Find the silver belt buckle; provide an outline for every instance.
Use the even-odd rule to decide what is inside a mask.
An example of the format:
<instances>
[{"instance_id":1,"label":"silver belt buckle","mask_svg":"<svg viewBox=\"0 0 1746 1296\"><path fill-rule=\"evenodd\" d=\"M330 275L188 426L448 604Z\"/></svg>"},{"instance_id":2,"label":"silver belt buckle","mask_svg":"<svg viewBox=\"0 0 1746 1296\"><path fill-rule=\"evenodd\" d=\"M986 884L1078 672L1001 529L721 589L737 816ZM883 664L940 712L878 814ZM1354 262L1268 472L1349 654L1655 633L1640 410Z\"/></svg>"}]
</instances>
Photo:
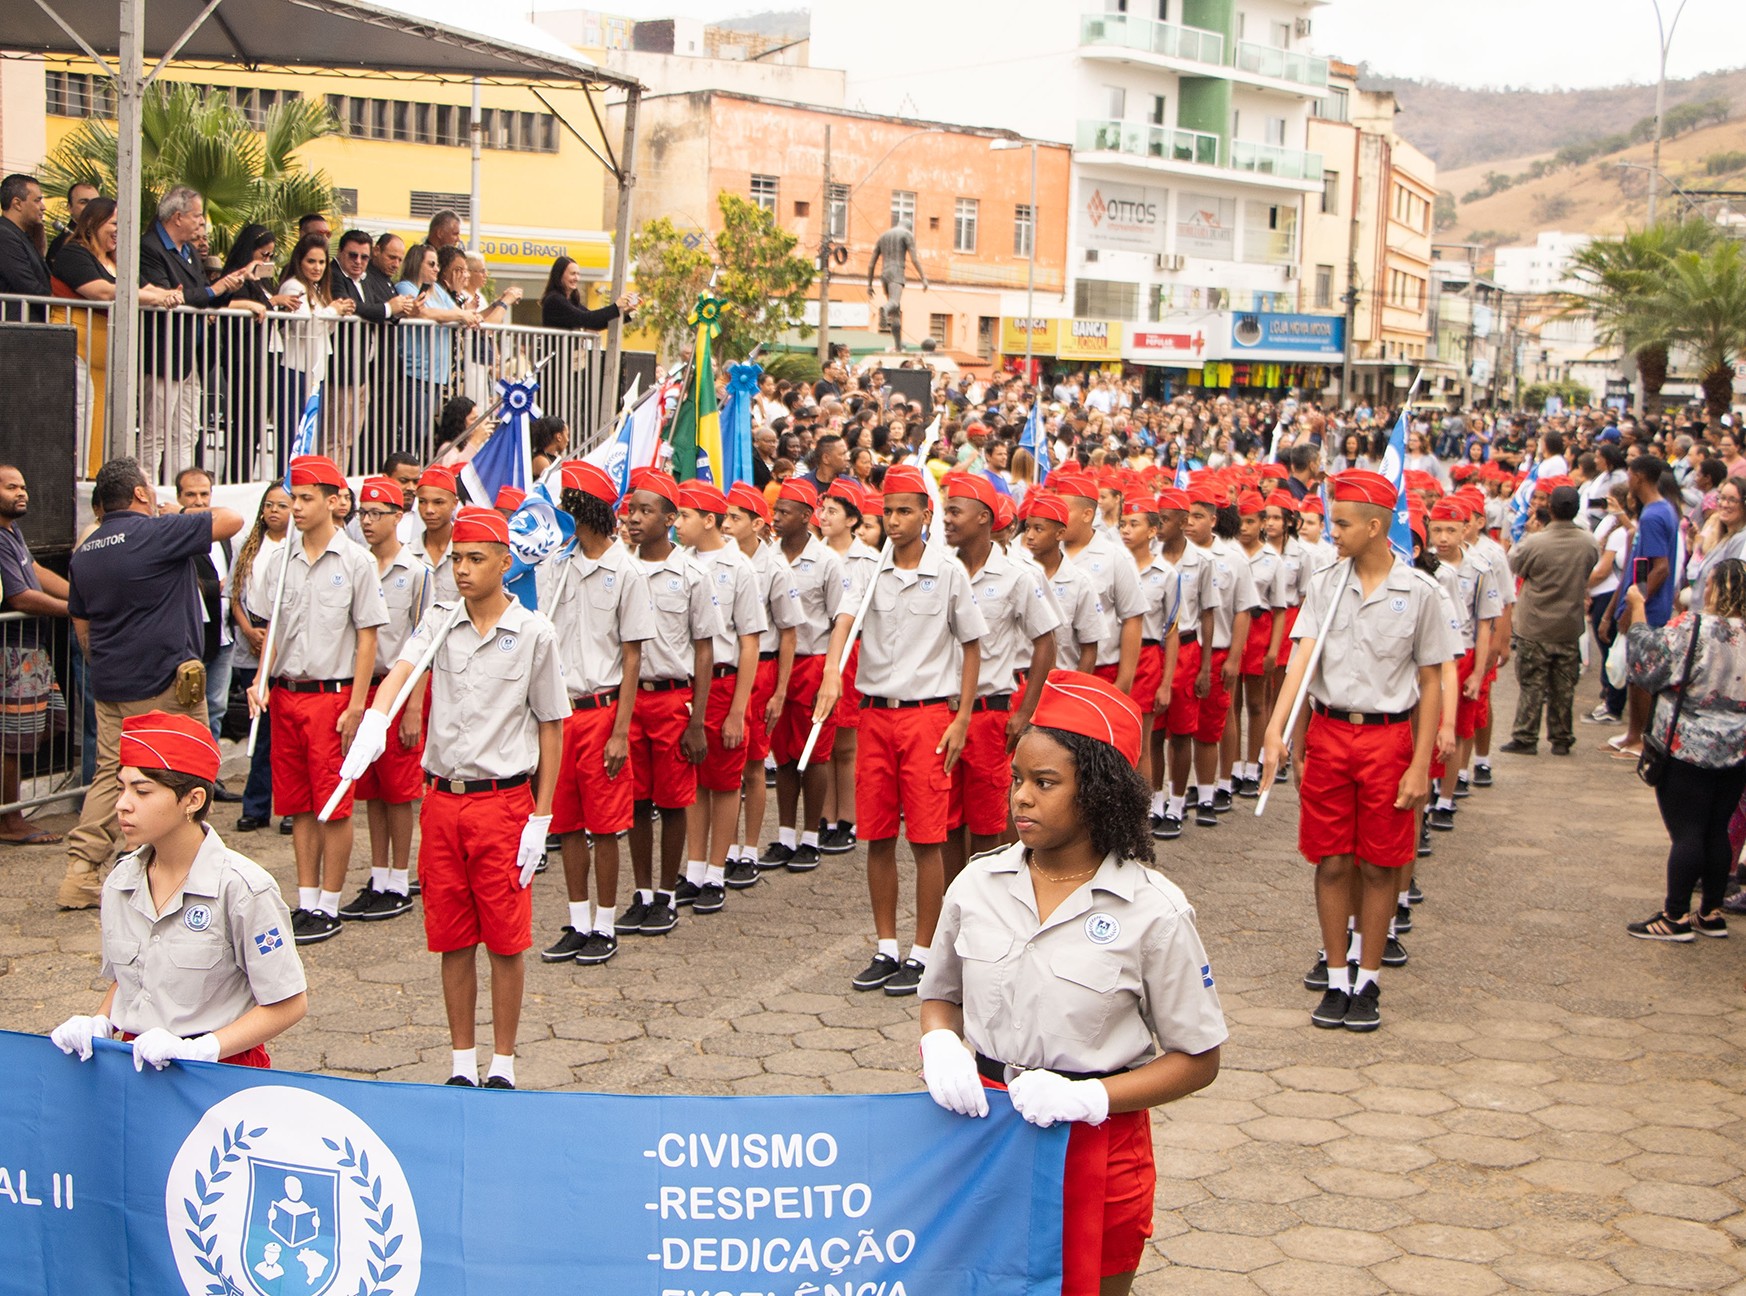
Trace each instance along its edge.
<instances>
[{"instance_id":1,"label":"silver belt buckle","mask_svg":"<svg viewBox=\"0 0 1746 1296\"><path fill-rule=\"evenodd\" d=\"M1348 713L1347 719L1350 724L1357 726L1362 726L1364 722L1364 713L1354 711Z\"/></svg>"},{"instance_id":2,"label":"silver belt buckle","mask_svg":"<svg viewBox=\"0 0 1746 1296\"><path fill-rule=\"evenodd\" d=\"M448 791L454 795L466 795L466 784L464 780L452 779L445 781Z\"/></svg>"}]
</instances>

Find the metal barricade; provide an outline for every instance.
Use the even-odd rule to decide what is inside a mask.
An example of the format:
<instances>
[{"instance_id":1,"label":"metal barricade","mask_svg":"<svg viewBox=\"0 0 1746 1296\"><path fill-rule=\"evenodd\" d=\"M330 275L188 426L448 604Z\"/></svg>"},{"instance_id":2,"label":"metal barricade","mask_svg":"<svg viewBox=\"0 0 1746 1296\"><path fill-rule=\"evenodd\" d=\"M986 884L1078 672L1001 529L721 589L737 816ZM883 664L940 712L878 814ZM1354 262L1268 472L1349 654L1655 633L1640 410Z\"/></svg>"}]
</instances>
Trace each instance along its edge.
<instances>
[{"instance_id":1,"label":"metal barricade","mask_svg":"<svg viewBox=\"0 0 1746 1296\"><path fill-rule=\"evenodd\" d=\"M83 766L95 759L95 715L86 684L84 660L67 619L0 612L0 814L82 798L88 785Z\"/></svg>"}]
</instances>

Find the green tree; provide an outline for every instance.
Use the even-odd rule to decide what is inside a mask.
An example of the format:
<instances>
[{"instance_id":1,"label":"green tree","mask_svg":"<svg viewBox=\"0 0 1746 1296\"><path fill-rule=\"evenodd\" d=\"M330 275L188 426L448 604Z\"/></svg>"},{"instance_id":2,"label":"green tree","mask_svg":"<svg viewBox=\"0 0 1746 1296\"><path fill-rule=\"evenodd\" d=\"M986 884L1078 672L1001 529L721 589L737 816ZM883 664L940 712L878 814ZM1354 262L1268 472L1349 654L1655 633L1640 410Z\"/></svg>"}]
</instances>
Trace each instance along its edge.
<instances>
[{"instance_id":1,"label":"green tree","mask_svg":"<svg viewBox=\"0 0 1746 1296\"><path fill-rule=\"evenodd\" d=\"M1698 372L1707 414L1714 418L1729 412L1735 365L1746 348L1746 264L1740 244L1732 240L1719 240L1703 251L1681 251L1671 257L1650 309L1668 340L1690 354Z\"/></svg>"},{"instance_id":2,"label":"green tree","mask_svg":"<svg viewBox=\"0 0 1746 1296\"><path fill-rule=\"evenodd\" d=\"M1569 378L1554 382L1544 382L1531 384L1521 389L1520 408L1526 410L1535 410L1543 408L1547 399L1553 396L1560 398L1566 408L1589 406L1593 398L1590 389Z\"/></svg>"},{"instance_id":3,"label":"green tree","mask_svg":"<svg viewBox=\"0 0 1746 1296\"><path fill-rule=\"evenodd\" d=\"M1459 219L1455 195L1448 191L1440 191L1436 196L1434 204L1434 228L1440 232L1454 228Z\"/></svg>"},{"instance_id":4,"label":"green tree","mask_svg":"<svg viewBox=\"0 0 1746 1296\"><path fill-rule=\"evenodd\" d=\"M805 304L816 273L813 263L795 254L799 238L780 226L770 212L738 195L724 191L717 196L723 227L716 237L681 231L664 217L644 223L633 237L631 246L637 290L644 300L638 316L661 335L663 352L673 356L685 347L691 330L684 320L713 277L713 294L728 303L713 349L721 362L745 358L757 345L771 343L793 329L803 338L812 332L804 323Z\"/></svg>"},{"instance_id":5,"label":"green tree","mask_svg":"<svg viewBox=\"0 0 1746 1296\"><path fill-rule=\"evenodd\" d=\"M257 129L226 92L159 82L147 89L141 113L141 223L148 226L164 193L176 185L188 185L203 195L214 253L227 254L233 236L244 224L259 223L272 230L286 253L299 217L306 213L337 214L338 198L326 173L306 169L296 155L301 146L336 131L338 125L324 103L302 97L285 99L267 112L262 129ZM46 191L65 193L76 181L94 184L104 193L116 193L117 140L115 123L93 117L78 124L37 171Z\"/></svg>"}]
</instances>

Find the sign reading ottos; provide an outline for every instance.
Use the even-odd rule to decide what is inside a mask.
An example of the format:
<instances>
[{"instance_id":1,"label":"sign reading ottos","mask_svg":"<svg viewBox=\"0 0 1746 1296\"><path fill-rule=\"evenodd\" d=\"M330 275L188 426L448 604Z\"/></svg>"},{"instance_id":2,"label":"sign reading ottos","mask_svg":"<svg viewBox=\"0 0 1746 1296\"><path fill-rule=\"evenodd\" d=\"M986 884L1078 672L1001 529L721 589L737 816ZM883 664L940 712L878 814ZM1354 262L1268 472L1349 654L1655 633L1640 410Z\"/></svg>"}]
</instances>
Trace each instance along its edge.
<instances>
[{"instance_id":1,"label":"sign reading ottos","mask_svg":"<svg viewBox=\"0 0 1746 1296\"><path fill-rule=\"evenodd\" d=\"M65 1057L42 1037L0 1033L0 1160L0 1296L497 1296L575 1291L647 1296L699 1293L774 1296L1052 1296L1059 1291L1065 1126L1039 1131L1020 1120L1003 1095L990 1094L990 1116L975 1121L944 1113L925 1094L814 1098L702 1098L487 1092L190 1064L136 1074L127 1048L100 1041L89 1063Z\"/></svg>"},{"instance_id":2,"label":"sign reading ottos","mask_svg":"<svg viewBox=\"0 0 1746 1296\"><path fill-rule=\"evenodd\" d=\"M1157 253L1165 251L1167 191L1154 188L1122 186L1098 182L1086 194L1082 188L1082 220L1080 227L1083 244L1092 248Z\"/></svg>"}]
</instances>

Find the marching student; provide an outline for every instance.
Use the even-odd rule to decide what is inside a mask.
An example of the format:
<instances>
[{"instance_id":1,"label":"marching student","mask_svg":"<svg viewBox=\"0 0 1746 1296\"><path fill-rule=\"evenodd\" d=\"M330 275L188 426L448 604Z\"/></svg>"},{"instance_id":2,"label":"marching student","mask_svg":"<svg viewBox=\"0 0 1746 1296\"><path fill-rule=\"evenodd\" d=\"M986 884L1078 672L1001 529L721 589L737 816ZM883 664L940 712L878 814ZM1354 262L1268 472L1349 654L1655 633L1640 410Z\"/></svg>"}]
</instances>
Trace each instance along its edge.
<instances>
[{"instance_id":1,"label":"marching student","mask_svg":"<svg viewBox=\"0 0 1746 1296\"><path fill-rule=\"evenodd\" d=\"M476 1034L477 948L484 944L490 965L493 1053L483 1088L515 1088L514 1054L525 981L524 953L532 944L531 881L546 849L563 746L563 723L571 713L556 632L546 617L524 608L502 585L511 565L508 522L493 509L462 508L453 523L451 561L463 604L438 603L424 616L381 686L369 725L362 726L341 774L356 778L381 754L388 735L388 708L435 635L447 633L430 667L430 716L423 757L429 780L420 815L420 867L428 948L441 956L443 989L451 1039L451 1086L478 1087Z\"/></svg>"},{"instance_id":2,"label":"marching student","mask_svg":"<svg viewBox=\"0 0 1746 1296\"><path fill-rule=\"evenodd\" d=\"M1491 693L1499 670L1508 663L1511 651L1514 606L1517 600L1517 590L1504 546L1486 530L1486 517L1480 510L1484 503L1483 493L1474 487L1465 487L1458 493L1467 502L1474 515L1468 521L1464 542L1490 563L1497 580L1502 603L1502 610L1493 629L1491 665L1482 675L1475 725L1471 774L1465 768L1457 774L1456 796L1465 796L1469 786L1488 787L1494 783L1490 757L1492 725Z\"/></svg>"},{"instance_id":3,"label":"marching student","mask_svg":"<svg viewBox=\"0 0 1746 1296\"><path fill-rule=\"evenodd\" d=\"M426 682L421 676L386 741L385 750L356 783L353 799L365 804L371 847L371 876L355 897L337 912L342 920L374 921L395 918L411 911L410 864L414 804L423 794L422 756ZM425 610L429 576L418 555L399 538L398 528L405 509L399 485L386 477L366 478L360 489L358 521L373 558L388 620L377 631L376 658L369 702L374 704L379 683L391 670Z\"/></svg>"},{"instance_id":4,"label":"marching student","mask_svg":"<svg viewBox=\"0 0 1746 1296\"><path fill-rule=\"evenodd\" d=\"M1452 570L1458 590L1454 600L1461 649L1456 668L1459 695L1455 716L1457 747L1448 772L1438 779L1436 802L1426 809L1427 828L1446 832L1455 828L1455 771L1466 771L1478 725L1483 681L1491 669L1496 624L1503 610L1501 583L1490 562L1474 548L1461 542L1470 520L1467 502L1452 496L1438 502L1428 515L1428 529L1440 566Z\"/></svg>"},{"instance_id":5,"label":"marching student","mask_svg":"<svg viewBox=\"0 0 1746 1296\"><path fill-rule=\"evenodd\" d=\"M1142 731L1149 739L1143 743L1138 770L1150 785L1153 780L1151 735L1155 717L1167 711L1179 649L1176 619L1178 594L1176 569L1158 554L1160 523L1156 498L1137 494L1124 499L1119 536L1135 564L1146 609L1142 618L1142 643L1130 696L1141 713Z\"/></svg>"},{"instance_id":6,"label":"marching student","mask_svg":"<svg viewBox=\"0 0 1746 1296\"><path fill-rule=\"evenodd\" d=\"M862 631L858 687L865 712L858 758L857 821L861 839L868 844L868 875L877 942L875 958L852 982L853 988L900 995L915 994L924 968L944 890L942 844L947 836L952 780L968 734L980 674L981 640L989 632L962 565L923 538L933 516L921 468L899 464L887 470L883 485L886 526L893 558L876 578ZM916 864L916 928L910 956L899 963L897 936L898 883L896 841L900 815ZM812 717L827 722L841 692L841 669L852 613L837 619Z\"/></svg>"},{"instance_id":7,"label":"marching student","mask_svg":"<svg viewBox=\"0 0 1746 1296\"><path fill-rule=\"evenodd\" d=\"M1312 554L1299 538L1301 519L1300 508L1287 489L1272 491L1263 514L1263 541L1279 555L1282 571L1281 584L1287 603L1282 615L1284 626L1282 649L1276 656L1275 666L1269 677L1267 714L1277 697L1289 654L1289 638L1299 614L1308 580L1313 570ZM1258 765L1250 777L1258 778Z\"/></svg>"},{"instance_id":8,"label":"marching student","mask_svg":"<svg viewBox=\"0 0 1746 1296\"><path fill-rule=\"evenodd\" d=\"M1399 900L1398 871L1415 857L1414 814L1429 797L1428 773L1441 714L1441 664L1455 656L1453 638L1436 579L1397 560L1388 543L1397 488L1382 475L1357 469L1334 478L1334 537L1342 557L1353 561L1314 575L1294 635L1294 652L1266 736L1266 764L1275 769L1287 758L1284 727L1330 601L1336 610L1308 688L1311 704L1300 717L1289 756L1300 792L1299 850L1316 868L1316 903L1325 952L1343 950L1355 893L1360 944L1359 970L1354 984L1344 962L1329 964L1327 990L1311 1018L1317 1026L1370 1032L1379 1026L1379 974L1388 928Z\"/></svg>"},{"instance_id":9,"label":"marching student","mask_svg":"<svg viewBox=\"0 0 1746 1296\"><path fill-rule=\"evenodd\" d=\"M1049 478L1050 487L1067 504L1069 519L1063 541L1066 558L1090 578L1104 611L1105 629L1100 637L1095 672L1124 692L1131 691L1142 637L1141 617L1146 606L1133 565L1116 537L1093 527L1098 514L1099 487L1089 475L1058 469Z\"/></svg>"},{"instance_id":10,"label":"marching student","mask_svg":"<svg viewBox=\"0 0 1746 1296\"><path fill-rule=\"evenodd\" d=\"M948 834L943 850L946 886L961 872L970 856L995 848L1007 834L1012 747L1029 723L1043 685L1054 667L1059 617L1039 567L1010 558L992 539L999 493L982 474L959 473L946 476L943 533L970 580L974 597L989 630L982 640L978 682L963 753L954 770ZM1014 686L1020 671L1026 680L1021 690Z\"/></svg>"},{"instance_id":11,"label":"marching student","mask_svg":"<svg viewBox=\"0 0 1746 1296\"><path fill-rule=\"evenodd\" d=\"M771 736L785 704L794 658L797 626L804 622L805 613L791 568L771 545L762 542L762 533L771 521L770 505L756 488L741 481L727 491L728 508L722 523L725 534L750 564L764 601L768 622L759 642L757 671L748 704L744 765L740 785L744 816L744 833L728 847L725 881L729 888L742 889L755 885L759 877L757 844L767 801L764 761L770 754Z\"/></svg>"},{"instance_id":12,"label":"marching student","mask_svg":"<svg viewBox=\"0 0 1746 1296\"><path fill-rule=\"evenodd\" d=\"M1326 528L1323 502L1318 494L1305 495L1299 506L1300 529L1297 537L1309 554L1308 572L1312 573L1329 565L1338 560L1336 551L1325 535Z\"/></svg>"},{"instance_id":13,"label":"marching student","mask_svg":"<svg viewBox=\"0 0 1746 1296\"><path fill-rule=\"evenodd\" d=\"M340 533L329 501L346 485L338 467L323 456L299 456L290 463L291 509L295 529L274 628L249 695L251 716L266 712L272 731L271 775L275 814L291 817L299 900L290 920L297 944L322 942L339 933L338 907L353 844L353 792L349 789L326 824L316 817L340 782L336 771L365 711L376 662L378 628L390 620L371 555Z\"/></svg>"},{"instance_id":14,"label":"marching student","mask_svg":"<svg viewBox=\"0 0 1746 1296\"><path fill-rule=\"evenodd\" d=\"M1200 672L1208 686L1198 699L1198 718L1194 738L1194 763L1197 789L1196 826L1217 827L1218 815L1230 811L1233 793L1229 781L1217 778L1222 745L1241 664L1241 648L1247 641L1251 616L1261 605L1248 560L1233 543L1239 523L1237 509L1227 504L1224 488L1199 484L1190 488L1190 509L1185 529L1189 542L1202 551L1212 568L1213 616L1211 639L1204 644Z\"/></svg>"},{"instance_id":15,"label":"marching student","mask_svg":"<svg viewBox=\"0 0 1746 1296\"><path fill-rule=\"evenodd\" d=\"M1156 498L1160 557L1180 575L1179 604L1175 613L1177 652L1168 700L1153 721L1151 735L1153 796L1150 826L1155 838L1170 840L1180 836L1185 813L1187 789L1194 763L1194 735L1198 731L1201 700L1211 688L1211 662L1204 649L1212 640L1217 593L1212 562L1201 548L1188 542L1186 527L1190 506L1188 493L1171 487L1160 492ZM1169 791L1165 790L1167 744Z\"/></svg>"},{"instance_id":16,"label":"marching student","mask_svg":"<svg viewBox=\"0 0 1746 1296\"><path fill-rule=\"evenodd\" d=\"M616 539L614 508L618 495L616 482L595 464L568 459L562 463L560 505L575 521L576 546L566 557L540 566L547 583L540 588L541 607L549 607L572 711L564 721L561 753L552 805L553 831L559 838L567 888L568 917L558 941L541 952L544 963L604 964L617 953L616 904L620 856L618 838L633 825L634 784L629 765L630 732L643 646L655 633L647 581L639 565ZM588 898L591 869L596 900Z\"/></svg>"},{"instance_id":17,"label":"marching student","mask_svg":"<svg viewBox=\"0 0 1746 1296\"><path fill-rule=\"evenodd\" d=\"M1279 660L1287 624L1285 613L1290 605L1282 553L1265 542L1266 499L1257 492L1245 492L1238 499L1239 529L1235 545L1248 562L1257 602L1242 649L1238 680L1240 707L1233 704L1222 743L1224 779L1218 785L1246 798L1257 798L1261 740L1269 710L1269 681Z\"/></svg>"},{"instance_id":18,"label":"marching student","mask_svg":"<svg viewBox=\"0 0 1746 1296\"><path fill-rule=\"evenodd\" d=\"M417 547L426 568L432 576L428 591L431 600L455 603L459 598L450 555L453 522L459 505L458 483L453 472L447 467L430 466L419 475L415 496L417 513L424 530Z\"/></svg>"},{"instance_id":19,"label":"marching student","mask_svg":"<svg viewBox=\"0 0 1746 1296\"><path fill-rule=\"evenodd\" d=\"M707 756L705 729L716 635L721 632L722 618L708 580L669 535L678 512L679 486L671 476L655 468L631 473L627 535L648 585L656 632L643 644L630 732L630 753L636 811L628 835L636 890L632 901L614 925L618 934L664 935L678 923L674 895L686 844L687 813L697 796L697 767ZM662 840L658 888L653 861L653 810L659 814Z\"/></svg>"},{"instance_id":20,"label":"marching student","mask_svg":"<svg viewBox=\"0 0 1746 1296\"><path fill-rule=\"evenodd\" d=\"M721 527L728 509L727 497L712 484L691 480L680 485L676 531L689 559L715 597L721 625L712 642L711 680L704 720L707 757L696 768L697 793L688 815L686 871L673 888L674 907L691 904L698 913L718 912L724 905L727 856L738 819L742 778L746 764L749 715L759 663L759 642L768 625L764 591L752 562L724 537Z\"/></svg>"},{"instance_id":21,"label":"marching student","mask_svg":"<svg viewBox=\"0 0 1746 1296\"><path fill-rule=\"evenodd\" d=\"M865 511L861 524L857 529L858 539L876 554L882 551L886 536L883 514L883 499L882 492L871 487L863 487L863 498Z\"/></svg>"},{"instance_id":22,"label":"marching student","mask_svg":"<svg viewBox=\"0 0 1746 1296\"><path fill-rule=\"evenodd\" d=\"M95 1016L73 1016L51 1031L51 1040L65 1053L90 1060L93 1039L131 1040L136 1070L178 1059L265 1068L271 1065L265 1045L304 1018L307 1008L305 974L290 935L291 917L272 877L253 861L227 848L207 821L220 764L220 750L206 725L191 717L154 711L121 719L117 827L129 851L116 862L101 890L101 977L111 983Z\"/></svg>"},{"instance_id":23,"label":"marching student","mask_svg":"<svg viewBox=\"0 0 1746 1296\"><path fill-rule=\"evenodd\" d=\"M1088 674L1095 668L1098 644L1104 632L1105 619L1095 586L1085 573L1066 560L1062 542L1069 511L1064 499L1033 489L1024 502L1023 548L1042 574L1058 615L1055 659Z\"/></svg>"},{"instance_id":24,"label":"marching student","mask_svg":"<svg viewBox=\"0 0 1746 1296\"><path fill-rule=\"evenodd\" d=\"M859 694L853 686L860 648L853 646L843 672L843 692L835 714L836 734L830 757L823 816L819 826L819 848L823 854L850 853L856 844L853 810L857 739L860 722ZM880 550L869 549L858 536L865 504L860 488L848 477L837 476L820 500L816 515L821 539L839 555L854 589L864 590L880 560Z\"/></svg>"},{"instance_id":25,"label":"marching student","mask_svg":"<svg viewBox=\"0 0 1746 1296\"><path fill-rule=\"evenodd\" d=\"M986 1088L1006 1088L1018 1114L1037 1127L1068 1122L1062 1240L1062 1296L1110 1296L1128 1292L1153 1226L1155 1180L1149 1110L1211 1084L1227 1034L1207 957L1183 892L1152 869L1145 782L1136 771L1142 728L1129 699L1096 677L1056 670L1015 753L1011 802L1020 842L975 858L947 895L922 987L920 1047L925 1085L939 1106L968 1117L987 1115Z\"/></svg>"},{"instance_id":26,"label":"marching student","mask_svg":"<svg viewBox=\"0 0 1746 1296\"><path fill-rule=\"evenodd\" d=\"M845 628L855 612L857 589L841 558L809 529L819 500L810 483L792 476L780 486L772 511L779 555L790 566L790 577L800 596L804 619L796 628L795 654L782 712L771 734L771 751L777 764L778 840L768 845L758 862L762 869L785 867L794 872L810 871L820 864L818 832L835 733L835 714L826 714L803 781L797 763L809 736L834 627L840 618ZM748 834L756 831L757 825L747 824Z\"/></svg>"}]
</instances>

